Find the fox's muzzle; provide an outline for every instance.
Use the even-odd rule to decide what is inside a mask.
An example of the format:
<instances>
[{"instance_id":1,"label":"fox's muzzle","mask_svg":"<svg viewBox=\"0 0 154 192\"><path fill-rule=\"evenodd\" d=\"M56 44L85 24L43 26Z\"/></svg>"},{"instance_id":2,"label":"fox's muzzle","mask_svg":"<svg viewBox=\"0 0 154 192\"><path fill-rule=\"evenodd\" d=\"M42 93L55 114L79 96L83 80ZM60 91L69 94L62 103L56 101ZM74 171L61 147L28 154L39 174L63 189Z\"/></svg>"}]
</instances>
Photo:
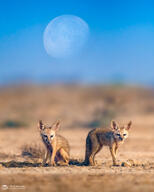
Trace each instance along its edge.
<instances>
[{"instance_id":1,"label":"fox's muzzle","mask_svg":"<svg viewBox=\"0 0 154 192\"><path fill-rule=\"evenodd\" d=\"M120 139L118 140L123 141L123 138L121 137L118 138Z\"/></svg>"}]
</instances>

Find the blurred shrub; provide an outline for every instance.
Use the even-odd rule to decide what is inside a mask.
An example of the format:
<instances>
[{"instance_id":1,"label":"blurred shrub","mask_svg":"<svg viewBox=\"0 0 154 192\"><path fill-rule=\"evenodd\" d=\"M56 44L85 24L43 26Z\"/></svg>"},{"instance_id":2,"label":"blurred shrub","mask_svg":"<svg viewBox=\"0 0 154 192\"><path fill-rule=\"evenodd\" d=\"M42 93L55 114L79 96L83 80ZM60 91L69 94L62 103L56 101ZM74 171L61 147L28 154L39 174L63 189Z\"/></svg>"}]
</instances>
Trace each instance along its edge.
<instances>
[{"instance_id":1,"label":"blurred shrub","mask_svg":"<svg viewBox=\"0 0 154 192\"><path fill-rule=\"evenodd\" d=\"M0 128L15 128L26 127L27 125L25 122L13 120L8 120L4 121L1 125L0 123Z\"/></svg>"},{"instance_id":2,"label":"blurred shrub","mask_svg":"<svg viewBox=\"0 0 154 192\"><path fill-rule=\"evenodd\" d=\"M106 109L107 110L104 110L100 119L100 125L103 127L109 126L112 119L113 120L116 116L116 112L114 110L110 110Z\"/></svg>"},{"instance_id":3,"label":"blurred shrub","mask_svg":"<svg viewBox=\"0 0 154 192\"><path fill-rule=\"evenodd\" d=\"M110 125L111 120L115 118L116 116L116 114L114 110L112 109L113 110L109 109L104 109L103 111L98 114L96 118L92 119L94 120L90 122L87 124L87 127L91 128L102 127L106 127Z\"/></svg>"}]
</instances>

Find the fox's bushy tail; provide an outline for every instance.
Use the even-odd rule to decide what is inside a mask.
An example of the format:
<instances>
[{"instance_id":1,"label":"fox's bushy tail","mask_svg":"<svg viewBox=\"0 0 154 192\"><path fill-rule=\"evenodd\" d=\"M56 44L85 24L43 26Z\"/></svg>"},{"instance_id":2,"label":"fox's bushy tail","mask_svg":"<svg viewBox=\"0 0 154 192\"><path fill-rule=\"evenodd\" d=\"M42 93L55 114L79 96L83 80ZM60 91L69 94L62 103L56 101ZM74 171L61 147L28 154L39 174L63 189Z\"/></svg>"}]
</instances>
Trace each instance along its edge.
<instances>
[{"instance_id":1,"label":"fox's bushy tail","mask_svg":"<svg viewBox=\"0 0 154 192\"><path fill-rule=\"evenodd\" d=\"M88 135L86 139L86 143L85 156L84 165L89 165L89 158L91 151L91 146L92 148L91 144L92 146L91 141L89 134Z\"/></svg>"}]
</instances>

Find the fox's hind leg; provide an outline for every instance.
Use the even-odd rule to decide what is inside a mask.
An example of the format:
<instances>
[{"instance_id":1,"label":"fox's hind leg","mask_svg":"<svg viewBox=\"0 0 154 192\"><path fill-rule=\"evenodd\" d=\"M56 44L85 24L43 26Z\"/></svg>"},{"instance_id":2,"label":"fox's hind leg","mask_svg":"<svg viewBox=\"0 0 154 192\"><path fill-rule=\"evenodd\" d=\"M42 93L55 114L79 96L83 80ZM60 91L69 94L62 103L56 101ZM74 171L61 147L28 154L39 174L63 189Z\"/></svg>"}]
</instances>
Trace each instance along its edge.
<instances>
[{"instance_id":1,"label":"fox's hind leg","mask_svg":"<svg viewBox=\"0 0 154 192\"><path fill-rule=\"evenodd\" d=\"M102 146L99 146L95 152L93 156L93 161L95 161L94 158L95 160L95 156L102 148Z\"/></svg>"},{"instance_id":2,"label":"fox's hind leg","mask_svg":"<svg viewBox=\"0 0 154 192\"><path fill-rule=\"evenodd\" d=\"M94 166L95 164L95 155L100 151L102 147L99 143L96 136L95 135L91 135L90 140L91 142L90 143L91 147L90 145L89 161L89 165Z\"/></svg>"},{"instance_id":3,"label":"fox's hind leg","mask_svg":"<svg viewBox=\"0 0 154 192\"><path fill-rule=\"evenodd\" d=\"M89 158L89 165L94 166L96 165L95 159L95 155L100 151L102 147L97 145L98 146L94 146L92 150L91 154Z\"/></svg>"},{"instance_id":4,"label":"fox's hind leg","mask_svg":"<svg viewBox=\"0 0 154 192\"><path fill-rule=\"evenodd\" d=\"M59 151L59 157L60 157L57 163L57 164L62 165L68 165L69 163L69 156L68 152L66 152L62 147Z\"/></svg>"}]
</instances>

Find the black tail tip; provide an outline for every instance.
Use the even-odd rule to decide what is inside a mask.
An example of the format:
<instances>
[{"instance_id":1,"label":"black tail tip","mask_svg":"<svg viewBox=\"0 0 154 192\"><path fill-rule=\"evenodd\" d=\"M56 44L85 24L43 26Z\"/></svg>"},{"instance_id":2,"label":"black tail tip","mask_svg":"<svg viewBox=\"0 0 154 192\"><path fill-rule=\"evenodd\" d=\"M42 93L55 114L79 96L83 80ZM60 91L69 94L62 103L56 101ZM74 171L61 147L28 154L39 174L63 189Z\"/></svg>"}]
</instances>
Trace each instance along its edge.
<instances>
[{"instance_id":1,"label":"black tail tip","mask_svg":"<svg viewBox=\"0 0 154 192\"><path fill-rule=\"evenodd\" d=\"M85 161L83 162L82 163L83 166L88 166L89 164L89 162L87 161Z\"/></svg>"}]
</instances>

